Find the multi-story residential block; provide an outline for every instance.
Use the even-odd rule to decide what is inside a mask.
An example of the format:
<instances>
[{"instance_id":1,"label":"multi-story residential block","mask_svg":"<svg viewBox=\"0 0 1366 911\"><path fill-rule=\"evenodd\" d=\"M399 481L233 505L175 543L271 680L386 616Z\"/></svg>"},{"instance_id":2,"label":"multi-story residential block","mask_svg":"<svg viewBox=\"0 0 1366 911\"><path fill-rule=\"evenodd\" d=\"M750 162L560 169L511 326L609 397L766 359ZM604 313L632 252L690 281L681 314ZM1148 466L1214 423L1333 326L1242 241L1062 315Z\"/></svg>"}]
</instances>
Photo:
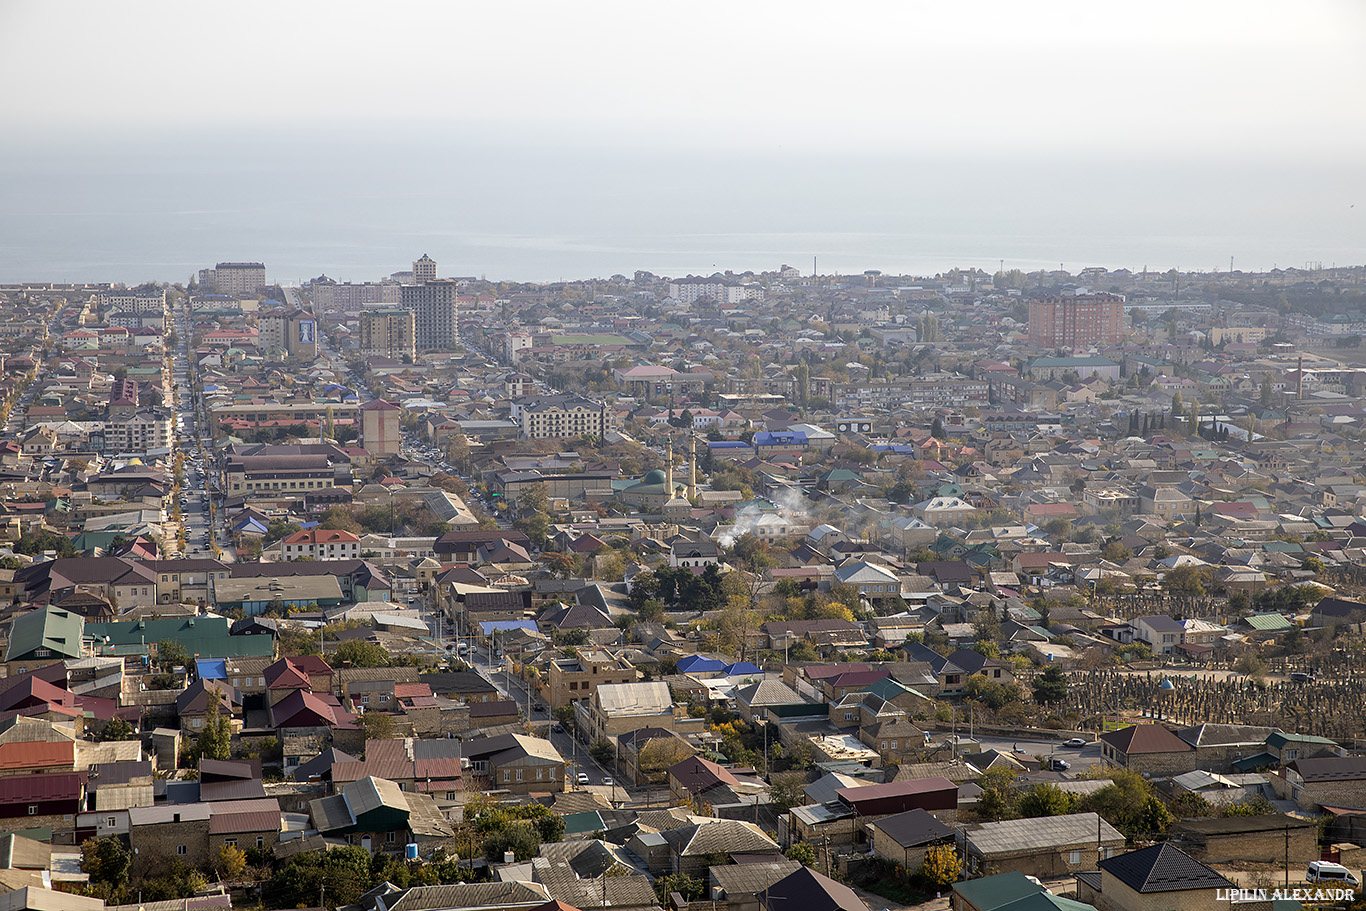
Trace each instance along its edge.
<instances>
[{"instance_id":1,"label":"multi-story residential block","mask_svg":"<svg viewBox=\"0 0 1366 911\"><path fill-rule=\"evenodd\" d=\"M1118 344L1122 333L1124 298L1118 295L1100 293L1070 297L1059 297L1029 302L1029 339L1032 346L1040 348L1055 348L1059 347L1080 348Z\"/></svg>"},{"instance_id":2,"label":"multi-story residential block","mask_svg":"<svg viewBox=\"0 0 1366 911\"><path fill-rule=\"evenodd\" d=\"M101 292L99 299L101 309L107 311L114 309L126 312L139 313L163 313L166 306L166 294L164 290L129 290Z\"/></svg>"},{"instance_id":3,"label":"multi-story residential block","mask_svg":"<svg viewBox=\"0 0 1366 911\"><path fill-rule=\"evenodd\" d=\"M412 310L394 309L380 309L363 311L360 320L360 349L362 357L382 357L411 361L416 358L416 315Z\"/></svg>"},{"instance_id":4,"label":"multi-story residential block","mask_svg":"<svg viewBox=\"0 0 1366 911\"><path fill-rule=\"evenodd\" d=\"M416 347L421 350L449 350L454 347L458 331L457 315L459 288L453 279L431 281L402 287L402 307L414 313Z\"/></svg>"},{"instance_id":5,"label":"multi-story residential block","mask_svg":"<svg viewBox=\"0 0 1366 911\"><path fill-rule=\"evenodd\" d=\"M631 683L637 680L637 670L627 660L603 649L580 649L577 656L550 660L548 667L548 692L545 697L548 704L555 708L578 701L592 698L598 686L605 684Z\"/></svg>"},{"instance_id":6,"label":"multi-story residential block","mask_svg":"<svg viewBox=\"0 0 1366 911\"><path fill-rule=\"evenodd\" d=\"M219 262L214 268L200 270L199 277L200 290L223 294L248 293L253 292L267 285L264 263L256 262Z\"/></svg>"},{"instance_id":7,"label":"multi-story residential block","mask_svg":"<svg viewBox=\"0 0 1366 911\"><path fill-rule=\"evenodd\" d=\"M330 560L357 559L360 554L360 538L353 533L342 530L315 528L297 532L284 538L281 543L281 555L285 561L306 557L316 560Z\"/></svg>"},{"instance_id":8,"label":"multi-story residential block","mask_svg":"<svg viewBox=\"0 0 1366 911\"><path fill-rule=\"evenodd\" d=\"M520 436L529 439L575 438L586 435L601 436L608 427L608 412L606 406L579 395L566 394L531 397L513 401L511 417L520 425Z\"/></svg>"},{"instance_id":9,"label":"multi-story residential block","mask_svg":"<svg viewBox=\"0 0 1366 911\"><path fill-rule=\"evenodd\" d=\"M264 492L303 491L334 487L335 471L325 454L299 454L295 455L229 455L224 465L225 492L236 495Z\"/></svg>"},{"instance_id":10,"label":"multi-story residential block","mask_svg":"<svg viewBox=\"0 0 1366 911\"><path fill-rule=\"evenodd\" d=\"M130 414L121 414L106 421L103 428L104 450L108 452L145 453L152 450L169 448L172 443L171 421L168 412L149 409Z\"/></svg>"},{"instance_id":11,"label":"multi-story residential block","mask_svg":"<svg viewBox=\"0 0 1366 911\"><path fill-rule=\"evenodd\" d=\"M413 277L415 282L420 283L437 281L437 263L429 255L424 253L419 259L413 262Z\"/></svg>"},{"instance_id":12,"label":"multi-story residential block","mask_svg":"<svg viewBox=\"0 0 1366 911\"><path fill-rule=\"evenodd\" d=\"M402 409L396 404L377 398L361 407L361 443L367 451L376 456L386 456L401 452L401 421Z\"/></svg>"}]
</instances>

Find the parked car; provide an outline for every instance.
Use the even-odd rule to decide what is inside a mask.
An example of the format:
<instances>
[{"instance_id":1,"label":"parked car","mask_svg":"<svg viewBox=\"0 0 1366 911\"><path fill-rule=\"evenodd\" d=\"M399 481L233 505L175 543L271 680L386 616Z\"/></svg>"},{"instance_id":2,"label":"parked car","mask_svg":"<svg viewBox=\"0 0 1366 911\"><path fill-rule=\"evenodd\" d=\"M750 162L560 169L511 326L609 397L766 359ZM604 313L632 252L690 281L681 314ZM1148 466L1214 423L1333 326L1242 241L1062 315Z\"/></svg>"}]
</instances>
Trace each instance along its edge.
<instances>
[{"instance_id":1,"label":"parked car","mask_svg":"<svg viewBox=\"0 0 1366 911\"><path fill-rule=\"evenodd\" d=\"M1088 742L1086 739L1078 737L1076 738L1072 738L1066 741L1064 745L1070 747L1080 748L1086 746Z\"/></svg>"},{"instance_id":2,"label":"parked car","mask_svg":"<svg viewBox=\"0 0 1366 911\"><path fill-rule=\"evenodd\" d=\"M578 785L588 785L590 782L589 776L584 772L578 772L576 779Z\"/></svg>"}]
</instances>

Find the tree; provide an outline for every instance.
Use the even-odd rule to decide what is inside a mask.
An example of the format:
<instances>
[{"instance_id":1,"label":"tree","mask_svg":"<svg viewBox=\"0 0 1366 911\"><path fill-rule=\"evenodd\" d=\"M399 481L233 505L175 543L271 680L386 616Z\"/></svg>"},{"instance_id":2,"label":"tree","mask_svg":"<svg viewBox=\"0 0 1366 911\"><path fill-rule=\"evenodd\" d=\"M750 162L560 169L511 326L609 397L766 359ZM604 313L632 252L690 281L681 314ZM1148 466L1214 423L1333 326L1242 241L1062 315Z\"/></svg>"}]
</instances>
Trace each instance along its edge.
<instances>
[{"instance_id":1,"label":"tree","mask_svg":"<svg viewBox=\"0 0 1366 911\"><path fill-rule=\"evenodd\" d=\"M301 530L301 526L297 523L282 517L278 517L271 520L263 537L263 543L269 545Z\"/></svg>"},{"instance_id":2,"label":"tree","mask_svg":"<svg viewBox=\"0 0 1366 911\"><path fill-rule=\"evenodd\" d=\"M984 773L978 781L982 791L978 799L976 810L977 816L984 821L1000 821L1015 816L1017 795L1014 785L1014 773L1008 769L994 769Z\"/></svg>"},{"instance_id":3,"label":"tree","mask_svg":"<svg viewBox=\"0 0 1366 911\"><path fill-rule=\"evenodd\" d=\"M374 668L391 666L390 656L380 644L353 639L342 642L333 655L331 663L337 666L345 666Z\"/></svg>"},{"instance_id":4,"label":"tree","mask_svg":"<svg viewBox=\"0 0 1366 911\"><path fill-rule=\"evenodd\" d=\"M931 431L931 436L937 439L947 439L947 434L942 419L936 416L932 422Z\"/></svg>"},{"instance_id":5,"label":"tree","mask_svg":"<svg viewBox=\"0 0 1366 911\"><path fill-rule=\"evenodd\" d=\"M162 671L170 673L177 667L188 668L190 664L190 656L188 652L180 643L173 640L162 640L157 643L156 649L157 657L157 665Z\"/></svg>"},{"instance_id":6,"label":"tree","mask_svg":"<svg viewBox=\"0 0 1366 911\"><path fill-rule=\"evenodd\" d=\"M1073 795L1063 791L1054 783L1044 782L1027 789L1020 797L1018 803L1018 812L1022 817L1029 818L1067 815L1075 812L1077 798Z\"/></svg>"},{"instance_id":7,"label":"tree","mask_svg":"<svg viewBox=\"0 0 1366 911\"><path fill-rule=\"evenodd\" d=\"M330 530L341 530L359 534L362 530L362 527L350 510L339 505L328 508L323 514L319 522L319 528Z\"/></svg>"},{"instance_id":8,"label":"tree","mask_svg":"<svg viewBox=\"0 0 1366 911\"><path fill-rule=\"evenodd\" d=\"M1233 669L1236 672L1257 680L1263 679L1268 669L1267 662L1258 656L1249 654L1241 656L1234 662Z\"/></svg>"},{"instance_id":9,"label":"tree","mask_svg":"<svg viewBox=\"0 0 1366 911\"><path fill-rule=\"evenodd\" d=\"M231 728L230 719L222 714L221 709L222 700L218 690L211 688L206 691L209 699L208 711L203 728L198 736L194 750L194 756L198 759L227 760L230 756Z\"/></svg>"},{"instance_id":10,"label":"tree","mask_svg":"<svg viewBox=\"0 0 1366 911\"><path fill-rule=\"evenodd\" d=\"M806 867L814 867L817 861L817 856L814 848L809 842L796 842L784 853L788 859L799 863Z\"/></svg>"},{"instance_id":11,"label":"tree","mask_svg":"<svg viewBox=\"0 0 1366 911\"><path fill-rule=\"evenodd\" d=\"M99 737L100 742L126 741L132 737L134 732L129 722L120 716L116 715L106 724Z\"/></svg>"},{"instance_id":12,"label":"tree","mask_svg":"<svg viewBox=\"0 0 1366 911\"><path fill-rule=\"evenodd\" d=\"M958 879L962 870L962 864L955 847L951 845L936 845L926 849L923 863L918 872L925 881L938 890L946 888Z\"/></svg>"},{"instance_id":13,"label":"tree","mask_svg":"<svg viewBox=\"0 0 1366 911\"><path fill-rule=\"evenodd\" d=\"M605 766L611 764L614 758L614 751L611 743L604 739L597 739L590 747L589 752L594 761L601 765Z\"/></svg>"},{"instance_id":14,"label":"tree","mask_svg":"<svg viewBox=\"0 0 1366 911\"><path fill-rule=\"evenodd\" d=\"M1259 399L1262 407L1267 409L1272 404L1273 396L1273 392L1269 372L1263 376L1260 391Z\"/></svg>"},{"instance_id":15,"label":"tree","mask_svg":"<svg viewBox=\"0 0 1366 911\"><path fill-rule=\"evenodd\" d=\"M131 855L117 838L101 838L84 841L81 846L82 858L80 866L81 871L87 874L92 882L105 884L111 891L116 890L127 884L131 865Z\"/></svg>"},{"instance_id":16,"label":"tree","mask_svg":"<svg viewBox=\"0 0 1366 911\"><path fill-rule=\"evenodd\" d=\"M357 718L355 723L364 731L366 740L384 740L393 739L396 735L395 725L392 716L385 712L379 711L368 711L363 713Z\"/></svg>"},{"instance_id":17,"label":"tree","mask_svg":"<svg viewBox=\"0 0 1366 911\"><path fill-rule=\"evenodd\" d=\"M1116 563L1122 563L1131 558L1132 554L1131 550L1120 541L1117 540L1108 542L1102 549L1101 554L1105 560Z\"/></svg>"},{"instance_id":18,"label":"tree","mask_svg":"<svg viewBox=\"0 0 1366 911\"><path fill-rule=\"evenodd\" d=\"M1141 774L1132 770L1112 770L1110 784L1086 796L1081 802L1080 810L1096 812L1132 841L1142 837L1161 836L1173 820L1170 813Z\"/></svg>"},{"instance_id":19,"label":"tree","mask_svg":"<svg viewBox=\"0 0 1366 911\"><path fill-rule=\"evenodd\" d=\"M1314 555L1310 555L1302 561L1301 569L1318 574L1324 572L1324 563L1320 558Z\"/></svg>"},{"instance_id":20,"label":"tree","mask_svg":"<svg viewBox=\"0 0 1366 911\"><path fill-rule=\"evenodd\" d=\"M1065 702L1068 694L1068 681L1065 673L1057 665L1051 665L1036 677L1032 684L1033 696L1036 703L1043 705L1055 705Z\"/></svg>"},{"instance_id":21,"label":"tree","mask_svg":"<svg viewBox=\"0 0 1366 911\"><path fill-rule=\"evenodd\" d=\"M245 870L247 865L245 853L234 845L225 844L213 855L213 867L222 879L233 880L241 876Z\"/></svg>"},{"instance_id":22,"label":"tree","mask_svg":"<svg viewBox=\"0 0 1366 911\"><path fill-rule=\"evenodd\" d=\"M1162 587L1169 595L1186 596L1199 596L1205 594L1205 587L1208 577L1204 567L1192 565L1181 565L1167 571L1162 580Z\"/></svg>"},{"instance_id":23,"label":"tree","mask_svg":"<svg viewBox=\"0 0 1366 911\"><path fill-rule=\"evenodd\" d=\"M674 903L669 898L674 893L678 893L687 901L701 901L705 894L703 882L687 874L679 873L658 877L655 882L655 890L662 906L672 908Z\"/></svg>"}]
</instances>

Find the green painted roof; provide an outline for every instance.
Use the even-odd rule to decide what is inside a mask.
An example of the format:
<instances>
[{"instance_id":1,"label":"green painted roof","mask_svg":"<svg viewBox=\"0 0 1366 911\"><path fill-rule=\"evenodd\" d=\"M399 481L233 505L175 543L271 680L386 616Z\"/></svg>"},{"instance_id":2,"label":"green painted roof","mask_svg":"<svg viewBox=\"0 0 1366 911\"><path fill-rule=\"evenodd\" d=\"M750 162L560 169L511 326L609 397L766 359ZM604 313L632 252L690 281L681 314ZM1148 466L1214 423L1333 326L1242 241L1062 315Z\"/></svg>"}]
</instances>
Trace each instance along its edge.
<instances>
[{"instance_id":1,"label":"green painted roof","mask_svg":"<svg viewBox=\"0 0 1366 911\"><path fill-rule=\"evenodd\" d=\"M32 657L32 653L39 648L46 648L52 651L54 658L79 658L82 654L81 646L84 629L84 619L81 615L49 607L17 615L12 622L5 660L18 660Z\"/></svg>"},{"instance_id":2,"label":"green painted roof","mask_svg":"<svg viewBox=\"0 0 1366 911\"><path fill-rule=\"evenodd\" d=\"M1243 618L1248 625L1257 630L1264 631L1270 631L1290 628L1293 624L1282 615L1277 613L1263 613L1261 614L1251 614Z\"/></svg>"},{"instance_id":3,"label":"green painted roof","mask_svg":"<svg viewBox=\"0 0 1366 911\"><path fill-rule=\"evenodd\" d=\"M273 654L273 643L270 636L229 636L230 622L226 617L198 616L109 622L86 624L86 633L104 645L105 654L141 654L150 645L169 639L180 644L192 655L204 658L242 657Z\"/></svg>"},{"instance_id":4,"label":"green painted roof","mask_svg":"<svg viewBox=\"0 0 1366 911\"><path fill-rule=\"evenodd\" d=\"M953 889L978 911L990 911L1023 898L1043 892L1043 887L1027 879L1023 873L1009 872L953 884Z\"/></svg>"}]
</instances>

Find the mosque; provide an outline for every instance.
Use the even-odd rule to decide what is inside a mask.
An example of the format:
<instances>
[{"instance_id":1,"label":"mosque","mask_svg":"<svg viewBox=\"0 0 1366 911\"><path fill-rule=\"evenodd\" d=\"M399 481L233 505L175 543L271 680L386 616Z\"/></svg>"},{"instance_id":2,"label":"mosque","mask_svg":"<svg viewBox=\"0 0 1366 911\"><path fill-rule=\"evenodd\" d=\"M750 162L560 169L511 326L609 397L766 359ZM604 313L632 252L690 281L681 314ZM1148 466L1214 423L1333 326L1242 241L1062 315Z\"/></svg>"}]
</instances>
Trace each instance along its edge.
<instances>
[{"instance_id":1,"label":"mosque","mask_svg":"<svg viewBox=\"0 0 1366 911\"><path fill-rule=\"evenodd\" d=\"M687 484L675 483L673 468L673 450L671 442L666 451L666 468L650 470L639 481L629 482L618 490L618 497L622 502L635 507L659 512L671 519L691 517L692 501L697 496L696 455L695 439L690 437Z\"/></svg>"}]
</instances>

